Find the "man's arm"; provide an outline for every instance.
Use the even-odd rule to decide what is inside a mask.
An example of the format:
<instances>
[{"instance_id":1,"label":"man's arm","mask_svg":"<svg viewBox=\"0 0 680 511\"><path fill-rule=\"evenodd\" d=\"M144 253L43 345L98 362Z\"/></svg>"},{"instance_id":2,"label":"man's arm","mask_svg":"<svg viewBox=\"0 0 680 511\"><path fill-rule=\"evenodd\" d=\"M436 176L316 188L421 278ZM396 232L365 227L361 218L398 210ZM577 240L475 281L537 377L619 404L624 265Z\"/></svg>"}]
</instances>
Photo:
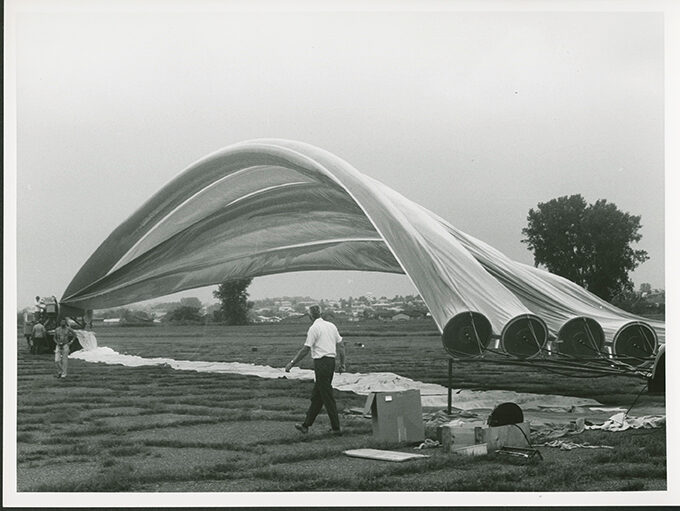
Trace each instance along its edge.
<instances>
[{"instance_id":1,"label":"man's arm","mask_svg":"<svg viewBox=\"0 0 680 511\"><path fill-rule=\"evenodd\" d=\"M345 361L346 357L345 356L345 344L341 341L336 344L338 360L338 372L341 373L346 370Z\"/></svg>"},{"instance_id":2,"label":"man's arm","mask_svg":"<svg viewBox=\"0 0 680 511\"><path fill-rule=\"evenodd\" d=\"M290 372L291 368L297 364L300 361L305 358L310 351L310 346L304 345L298 352L294 358L286 365L285 370L286 372Z\"/></svg>"}]
</instances>

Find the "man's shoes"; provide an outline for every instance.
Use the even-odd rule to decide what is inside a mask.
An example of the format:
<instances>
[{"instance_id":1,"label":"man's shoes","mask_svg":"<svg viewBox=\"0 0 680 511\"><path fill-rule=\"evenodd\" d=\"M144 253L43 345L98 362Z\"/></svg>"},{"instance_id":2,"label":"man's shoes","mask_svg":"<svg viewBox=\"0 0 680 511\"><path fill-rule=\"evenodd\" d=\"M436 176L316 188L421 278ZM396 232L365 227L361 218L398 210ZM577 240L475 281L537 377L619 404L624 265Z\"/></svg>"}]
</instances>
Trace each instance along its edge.
<instances>
[{"instance_id":1,"label":"man's shoes","mask_svg":"<svg viewBox=\"0 0 680 511\"><path fill-rule=\"evenodd\" d=\"M338 429L332 429L328 431L335 436L342 436L342 430Z\"/></svg>"},{"instance_id":2,"label":"man's shoes","mask_svg":"<svg viewBox=\"0 0 680 511\"><path fill-rule=\"evenodd\" d=\"M308 427L303 424L296 424L294 425L297 430L304 434L307 434L308 432Z\"/></svg>"},{"instance_id":3,"label":"man's shoes","mask_svg":"<svg viewBox=\"0 0 680 511\"><path fill-rule=\"evenodd\" d=\"M65 374L61 374L60 377L61 378L66 378L66 375Z\"/></svg>"}]
</instances>

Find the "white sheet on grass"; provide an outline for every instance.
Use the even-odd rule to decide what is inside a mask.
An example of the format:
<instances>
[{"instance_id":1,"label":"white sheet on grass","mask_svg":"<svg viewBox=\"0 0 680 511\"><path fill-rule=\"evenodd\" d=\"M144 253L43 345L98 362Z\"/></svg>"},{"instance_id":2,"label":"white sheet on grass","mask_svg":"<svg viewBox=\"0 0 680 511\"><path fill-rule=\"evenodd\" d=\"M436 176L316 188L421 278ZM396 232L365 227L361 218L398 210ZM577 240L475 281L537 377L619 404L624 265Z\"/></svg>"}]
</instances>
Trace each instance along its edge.
<instances>
[{"instance_id":1,"label":"white sheet on grass","mask_svg":"<svg viewBox=\"0 0 680 511\"><path fill-rule=\"evenodd\" d=\"M294 368L288 374L281 368L237 362L218 362L179 360L164 357L146 358L134 355L121 354L108 347L98 347L93 349L74 352L69 357L90 362L95 362L133 367L162 365L178 370L246 375L274 379L283 378L301 380L314 380L313 370ZM333 387L342 391L351 391L361 395L366 395L373 391L395 391L413 389L420 389L422 406L444 408L447 404L447 388L440 385L420 382L388 372L378 373L350 373L334 374ZM491 391L454 390L453 401L454 407L465 410L480 409L491 409L502 402L514 402L524 409L539 409L545 407L558 407L567 409L574 406L599 406L598 402L591 399L552 395L545 395L496 390Z\"/></svg>"}]
</instances>

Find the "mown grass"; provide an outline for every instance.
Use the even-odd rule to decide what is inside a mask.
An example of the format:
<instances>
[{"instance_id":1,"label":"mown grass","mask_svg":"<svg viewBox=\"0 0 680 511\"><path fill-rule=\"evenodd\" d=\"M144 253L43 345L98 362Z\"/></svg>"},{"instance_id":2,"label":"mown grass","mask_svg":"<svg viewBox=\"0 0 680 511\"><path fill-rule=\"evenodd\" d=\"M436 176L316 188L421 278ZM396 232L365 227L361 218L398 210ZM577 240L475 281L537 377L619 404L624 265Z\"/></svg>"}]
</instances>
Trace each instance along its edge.
<instances>
[{"instance_id":1,"label":"mown grass","mask_svg":"<svg viewBox=\"0 0 680 511\"><path fill-rule=\"evenodd\" d=\"M373 441L370 420L354 416L342 417L344 436L327 435L328 421L323 412L309 435L301 435L291 426L303 418L312 383L282 379L268 380L238 375L177 371L164 366L126 367L71 361L69 378L57 381L52 375L53 363L49 355L30 356L18 338L18 491L183 491L201 484L201 491L222 491L226 488L265 491L561 491L608 490L637 491L666 488L666 429L617 432L588 431L569 440L611 446L615 449L562 451L541 447L544 460L528 462L491 455L473 458L448 455L438 450L425 451L429 458L401 464L363 460L343 456L342 450L362 447L412 449ZM97 333L100 345L139 356L197 360L235 361L282 367L300 347L307 324L281 326L117 329L108 327ZM387 371L425 382L446 384L447 366L436 330L431 323L420 322L407 325L363 324L339 325L346 342L351 372ZM641 381L626 377L609 377L593 380L559 377L530 368L507 367L493 362L455 364L453 385L464 388L500 389L590 397L609 405L631 404L641 388ZM363 406L365 399L352 393L336 393L340 409ZM638 406L663 404L663 397L641 394ZM301 366L312 367L308 359Z\"/></svg>"}]
</instances>

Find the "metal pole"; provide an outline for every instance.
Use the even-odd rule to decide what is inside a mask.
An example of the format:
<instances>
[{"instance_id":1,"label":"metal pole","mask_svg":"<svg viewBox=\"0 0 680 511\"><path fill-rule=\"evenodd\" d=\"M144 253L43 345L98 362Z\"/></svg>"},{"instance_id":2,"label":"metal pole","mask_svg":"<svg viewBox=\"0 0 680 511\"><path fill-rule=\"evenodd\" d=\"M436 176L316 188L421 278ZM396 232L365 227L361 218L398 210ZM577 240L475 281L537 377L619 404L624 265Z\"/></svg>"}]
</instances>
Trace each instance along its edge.
<instances>
[{"instance_id":1,"label":"metal pole","mask_svg":"<svg viewBox=\"0 0 680 511\"><path fill-rule=\"evenodd\" d=\"M452 411L452 381L453 365L452 358L448 356L448 399L447 414L451 415Z\"/></svg>"}]
</instances>

